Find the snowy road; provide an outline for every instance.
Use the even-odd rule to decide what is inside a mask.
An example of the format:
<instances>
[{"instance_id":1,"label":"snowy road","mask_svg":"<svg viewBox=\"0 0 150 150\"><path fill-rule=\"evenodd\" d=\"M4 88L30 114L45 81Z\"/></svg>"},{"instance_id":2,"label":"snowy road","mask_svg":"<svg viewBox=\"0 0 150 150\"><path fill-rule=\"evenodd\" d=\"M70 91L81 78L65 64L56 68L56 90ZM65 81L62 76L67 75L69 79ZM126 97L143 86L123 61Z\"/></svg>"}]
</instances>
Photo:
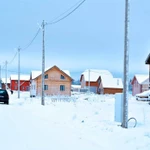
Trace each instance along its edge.
<instances>
[{"instance_id":1,"label":"snowy road","mask_svg":"<svg viewBox=\"0 0 150 150\"><path fill-rule=\"evenodd\" d=\"M137 127L135 128L124 129L118 126L118 125L114 120L114 101L113 97L107 96L105 98L101 96L91 95L80 95L78 101L74 102L51 102L47 96L46 105L42 107L40 99L36 98L30 99L28 93L21 93L21 99L17 99L17 93L14 93L14 95L10 95L10 105L0 104L0 150L68 150L119 150L122 146L122 150L150 150L150 130L149 126L150 122L150 112L149 105L144 102L138 102L134 100L134 98L129 101L129 116L135 117L138 121ZM88 96L90 101L84 100Z\"/></svg>"},{"instance_id":2,"label":"snowy road","mask_svg":"<svg viewBox=\"0 0 150 150\"><path fill-rule=\"evenodd\" d=\"M0 115L1 113L0 122L0 139L1 145L0 147L4 150L48 150L51 148L53 148L57 150L68 150L73 149L71 150L82 149L87 149L87 144L89 150L93 149L93 143L95 148L96 146L98 150L100 146L94 144L96 143L91 142L87 143L87 140L82 140L76 132L76 131L69 128L65 125L62 126L62 124L56 123L56 118L52 118L50 122L50 120L41 119L33 109L29 109L29 107L21 107L18 105L11 105L7 106L7 105L0 104ZM36 108L35 111L37 110Z\"/></svg>"}]
</instances>

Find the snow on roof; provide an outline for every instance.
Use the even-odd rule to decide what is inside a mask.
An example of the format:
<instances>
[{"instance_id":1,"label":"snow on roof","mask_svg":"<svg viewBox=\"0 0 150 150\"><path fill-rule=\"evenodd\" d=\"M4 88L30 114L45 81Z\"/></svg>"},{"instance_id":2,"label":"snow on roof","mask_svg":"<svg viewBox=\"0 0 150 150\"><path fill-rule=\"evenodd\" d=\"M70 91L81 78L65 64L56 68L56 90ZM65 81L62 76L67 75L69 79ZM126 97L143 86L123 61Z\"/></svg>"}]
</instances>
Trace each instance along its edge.
<instances>
[{"instance_id":1,"label":"snow on roof","mask_svg":"<svg viewBox=\"0 0 150 150\"><path fill-rule=\"evenodd\" d=\"M67 75L71 77L70 72L69 70L62 70L63 72L67 74Z\"/></svg>"},{"instance_id":2,"label":"snow on roof","mask_svg":"<svg viewBox=\"0 0 150 150\"><path fill-rule=\"evenodd\" d=\"M4 82L5 84L6 80L5 81L6 78L2 78L2 80L1 78L3 84ZM7 83L10 83L10 78L8 78L7 77Z\"/></svg>"},{"instance_id":3,"label":"snow on roof","mask_svg":"<svg viewBox=\"0 0 150 150\"><path fill-rule=\"evenodd\" d=\"M120 78L114 78L112 74L107 70L100 70L90 69L90 71L88 70L86 70L81 74L85 76L84 77L85 81L89 81L89 77L90 78L90 82L96 82L100 76L102 80L102 84L104 88L123 88L123 86L122 79Z\"/></svg>"},{"instance_id":4,"label":"snow on roof","mask_svg":"<svg viewBox=\"0 0 150 150\"><path fill-rule=\"evenodd\" d=\"M20 75L20 80L26 81L30 80L30 75ZM11 80L18 80L18 75L12 75L10 76Z\"/></svg>"},{"instance_id":5,"label":"snow on roof","mask_svg":"<svg viewBox=\"0 0 150 150\"><path fill-rule=\"evenodd\" d=\"M140 74L136 74L135 76L139 84L141 84L150 77L147 75Z\"/></svg>"},{"instance_id":6,"label":"snow on roof","mask_svg":"<svg viewBox=\"0 0 150 150\"><path fill-rule=\"evenodd\" d=\"M120 78L108 78L110 79L106 79L102 80L103 87L106 88L123 88L123 86L122 79Z\"/></svg>"},{"instance_id":7,"label":"snow on roof","mask_svg":"<svg viewBox=\"0 0 150 150\"><path fill-rule=\"evenodd\" d=\"M31 79L34 79L42 73L42 71L31 71Z\"/></svg>"},{"instance_id":8,"label":"snow on roof","mask_svg":"<svg viewBox=\"0 0 150 150\"><path fill-rule=\"evenodd\" d=\"M113 78L112 74L107 70L103 70L89 69L91 70L86 70L81 74L84 75L84 79L85 81L89 81L89 77L91 82L93 81L93 82L97 81L97 80L101 75L102 80L106 78L106 79L111 78Z\"/></svg>"},{"instance_id":9,"label":"snow on roof","mask_svg":"<svg viewBox=\"0 0 150 150\"><path fill-rule=\"evenodd\" d=\"M43 73L41 72L43 71L32 71L31 74L31 78L34 79ZM70 77L71 77L70 74L69 70L60 70L62 71L68 75ZM51 68L47 68L46 67L45 72L49 70Z\"/></svg>"},{"instance_id":10,"label":"snow on roof","mask_svg":"<svg viewBox=\"0 0 150 150\"><path fill-rule=\"evenodd\" d=\"M71 85L72 88L81 88L81 85Z\"/></svg>"}]
</instances>

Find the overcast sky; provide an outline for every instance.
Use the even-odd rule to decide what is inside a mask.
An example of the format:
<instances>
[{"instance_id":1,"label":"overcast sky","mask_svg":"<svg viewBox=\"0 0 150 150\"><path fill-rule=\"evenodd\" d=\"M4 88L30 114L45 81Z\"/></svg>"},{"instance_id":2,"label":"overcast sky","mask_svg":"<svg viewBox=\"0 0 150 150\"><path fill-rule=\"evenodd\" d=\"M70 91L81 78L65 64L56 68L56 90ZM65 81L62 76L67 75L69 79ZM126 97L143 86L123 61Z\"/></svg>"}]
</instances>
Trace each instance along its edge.
<instances>
[{"instance_id":1,"label":"overcast sky","mask_svg":"<svg viewBox=\"0 0 150 150\"><path fill-rule=\"evenodd\" d=\"M70 16L56 24L52 25L46 26L45 31L45 66L48 67L56 65L61 69L68 69L73 73L78 72L82 72L86 69L106 69L115 74L123 74L124 42L124 20L125 0L86 0L86 2ZM2 67L7 59L8 63L13 59L18 47L24 48L32 39L35 35L42 21L49 22L64 12L80 0L12 0L14 1L6 0L0 2L0 11L1 9L0 18L1 18L0 25L0 51L1 53L0 58ZM133 74L142 73L148 73L148 66L144 64L146 58L150 52L150 0L130 0L130 11L129 34L129 55L130 60L129 67L129 72ZM42 33L40 30L40 33L29 48L21 52L21 73L28 73L32 70L41 70L42 66ZM12 74L17 72L18 64L18 58L16 57L12 63L8 65L8 72ZM3 77L5 75L3 70L2 75ZM14 70L15 72L9 72Z\"/></svg>"}]
</instances>

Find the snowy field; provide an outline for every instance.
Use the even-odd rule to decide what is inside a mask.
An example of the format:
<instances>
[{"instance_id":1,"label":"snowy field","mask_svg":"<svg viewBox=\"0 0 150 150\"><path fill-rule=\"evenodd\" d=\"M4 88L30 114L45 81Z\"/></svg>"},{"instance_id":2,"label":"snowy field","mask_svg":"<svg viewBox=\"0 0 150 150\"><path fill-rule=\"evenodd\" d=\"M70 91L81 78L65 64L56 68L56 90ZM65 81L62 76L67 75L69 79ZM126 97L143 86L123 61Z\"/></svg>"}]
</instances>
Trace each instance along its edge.
<instances>
[{"instance_id":1,"label":"snowy field","mask_svg":"<svg viewBox=\"0 0 150 150\"><path fill-rule=\"evenodd\" d=\"M17 91L12 95L10 95L10 105L0 104L0 143L0 150L150 150L150 105L148 105L148 102L144 102L136 101L134 97L130 96L129 101L129 118L134 116L137 120L137 125L134 129L133 126L134 122L130 121L128 129L124 129L120 127L120 123L114 122L114 113L115 99L113 95L107 95L103 96L91 94L74 94L70 99L68 98L62 99L61 97L57 99L54 97L46 97L45 106L41 106L41 97L34 98L30 98L28 92L24 92L20 94L20 99L17 99Z\"/></svg>"}]
</instances>

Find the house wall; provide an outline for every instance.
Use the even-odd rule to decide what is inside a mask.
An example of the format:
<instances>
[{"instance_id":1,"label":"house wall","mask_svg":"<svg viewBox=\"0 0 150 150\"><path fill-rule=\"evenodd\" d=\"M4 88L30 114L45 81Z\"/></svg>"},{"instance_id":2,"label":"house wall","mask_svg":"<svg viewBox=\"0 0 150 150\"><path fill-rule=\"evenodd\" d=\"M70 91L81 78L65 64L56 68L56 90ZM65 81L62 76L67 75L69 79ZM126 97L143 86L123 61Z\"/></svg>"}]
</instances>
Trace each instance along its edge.
<instances>
[{"instance_id":1,"label":"house wall","mask_svg":"<svg viewBox=\"0 0 150 150\"><path fill-rule=\"evenodd\" d=\"M143 92L149 89L149 85L147 84L142 84L141 87L141 91Z\"/></svg>"},{"instance_id":2,"label":"house wall","mask_svg":"<svg viewBox=\"0 0 150 150\"><path fill-rule=\"evenodd\" d=\"M117 88L104 88L104 94L110 94L123 93L123 89L119 88L121 89Z\"/></svg>"},{"instance_id":3,"label":"house wall","mask_svg":"<svg viewBox=\"0 0 150 150\"><path fill-rule=\"evenodd\" d=\"M44 93L47 95L69 95L70 97L71 93L71 78L70 78L57 69L55 68L50 69L49 71L45 72L45 75L48 74L48 79L45 79L44 81L46 86L47 85L48 85L48 89L43 91L45 92ZM35 81L36 81L36 84L37 88L36 86L37 91L37 95L41 95L41 89L42 91L41 85L42 81L41 80L41 76L37 77ZM60 85L64 85L65 86L65 90L64 91L60 91ZM66 79L61 79L60 77L62 74L65 78Z\"/></svg>"},{"instance_id":4,"label":"house wall","mask_svg":"<svg viewBox=\"0 0 150 150\"><path fill-rule=\"evenodd\" d=\"M20 91L29 91L30 83L30 81L24 81L20 80ZM11 90L18 90L18 80L11 80L11 85L10 86Z\"/></svg>"},{"instance_id":5,"label":"house wall","mask_svg":"<svg viewBox=\"0 0 150 150\"><path fill-rule=\"evenodd\" d=\"M98 86L99 88L98 82L90 82L91 83L89 84L90 83L88 82L86 82L86 87L88 88L89 85L90 85L90 92L97 93L98 93Z\"/></svg>"},{"instance_id":6,"label":"house wall","mask_svg":"<svg viewBox=\"0 0 150 150\"><path fill-rule=\"evenodd\" d=\"M137 94L142 92L142 87L138 82L136 78L134 78L132 84L132 95L135 96Z\"/></svg>"}]
</instances>

